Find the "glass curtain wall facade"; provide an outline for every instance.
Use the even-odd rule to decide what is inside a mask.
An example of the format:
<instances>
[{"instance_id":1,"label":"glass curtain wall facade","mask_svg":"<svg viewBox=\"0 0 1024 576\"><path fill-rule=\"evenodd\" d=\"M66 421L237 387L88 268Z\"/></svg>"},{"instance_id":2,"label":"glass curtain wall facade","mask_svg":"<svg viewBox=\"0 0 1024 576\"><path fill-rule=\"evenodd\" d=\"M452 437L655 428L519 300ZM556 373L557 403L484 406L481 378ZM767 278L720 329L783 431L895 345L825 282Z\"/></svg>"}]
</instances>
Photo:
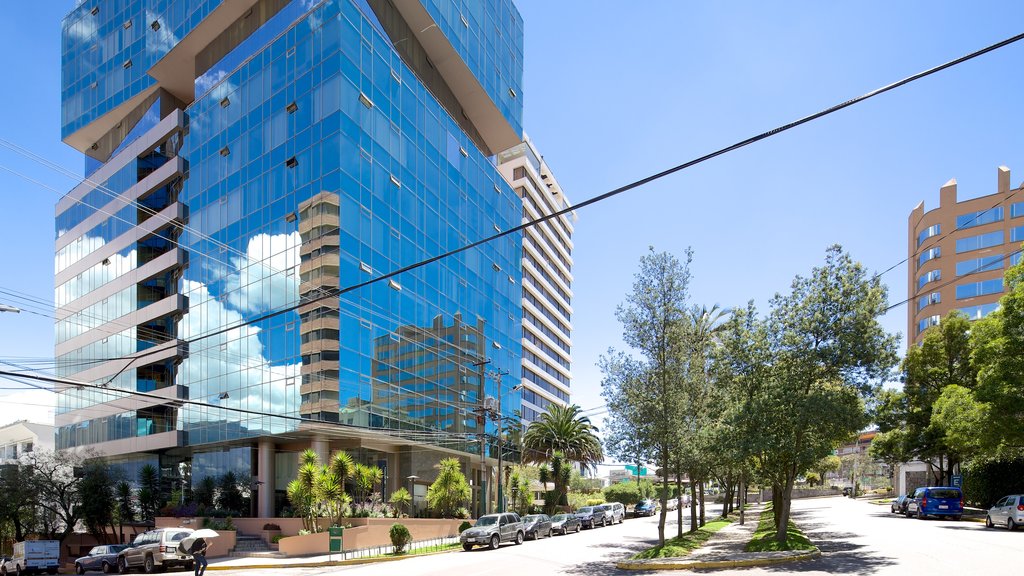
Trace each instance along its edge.
<instances>
[{"instance_id":1,"label":"glass curtain wall facade","mask_svg":"<svg viewBox=\"0 0 1024 576\"><path fill-rule=\"evenodd\" d=\"M158 457L163 472L187 468L192 485L203 480L208 455L231 445L236 456L209 467L211 475L233 462L239 476L260 476L259 514L272 514L279 465L305 444L325 456L343 446L368 463L392 469L380 490L387 494L414 474L429 482L437 472L421 454L432 447L462 454L468 472L480 454L479 433L494 435L494 423L480 423L472 411L499 392L477 365L484 360L511 372L501 387L518 385L521 356L521 234L512 235L379 281L381 276L519 225L523 203L499 172L492 153L521 141L522 21L511 2L410 1L401 5L349 0L243 0L198 2L181 0L114 0L82 3L66 17L63 28L63 140L86 154L88 178L58 203L56 218L57 350L60 375L95 387L68 387L58 396L57 447L92 447L128 462ZM390 38L388 29L420 30L423 18L441 19L420 37ZM456 53L430 78L417 73L417 59L437 60ZM485 107L467 97L483 89L493 100ZM506 397L502 412L512 417L520 401ZM413 44L418 53L395 50Z\"/></svg>"}]
</instances>

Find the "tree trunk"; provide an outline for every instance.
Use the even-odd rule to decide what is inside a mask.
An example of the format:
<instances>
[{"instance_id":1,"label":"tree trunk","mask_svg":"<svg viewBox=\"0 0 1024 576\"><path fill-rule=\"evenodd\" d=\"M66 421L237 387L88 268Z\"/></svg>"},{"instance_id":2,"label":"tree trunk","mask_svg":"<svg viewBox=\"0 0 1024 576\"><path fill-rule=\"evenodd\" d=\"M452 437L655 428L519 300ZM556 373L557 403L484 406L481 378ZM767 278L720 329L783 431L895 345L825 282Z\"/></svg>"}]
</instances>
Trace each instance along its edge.
<instances>
[{"instance_id":1,"label":"tree trunk","mask_svg":"<svg viewBox=\"0 0 1024 576\"><path fill-rule=\"evenodd\" d=\"M675 492L678 503L678 499L683 494L682 479L681 481L682 473L681 467L677 466L676 471L676 490ZM681 538L683 534L683 530L682 526L683 522L683 511L681 506L677 505L676 509L677 513L677 537Z\"/></svg>"},{"instance_id":2,"label":"tree trunk","mask_svg":"<svg viewBox=\"0 0 1024 576\"><path fill-rule=\"evenodd\" d=\"M739 482L739 490L738 488L739 496L739 521L740 525L744 525L745 521L745 509L747 489L744 480L744 474L741 474Z\"/></svg>"},{"instance_id":3,"label":"tree trunk","mask_svg":"<svg viewBox=\"0 0 1024 576\"><path fill-rule=\"evenodd\" d=\"M780 515L779 512L782 507L781 497L783 492L782 485L776 482L773 482L772 487L772 505L774 513L774 519L777 530L779 526Z\"/></svg>"},{"instance_id":4,"label":"tree trunk","mask_svg":"<svg viewBox=\"0 0 1024 576\"><path fill-rule=\"evenodd\" d=\"M691 490L691 498L690 509L691 513L690 532L695 532L698 527L697 513L698 499L696 484L692 472L689 476L690 478Z\"/></svg>"},{"instance_id":5,"label":"tree trunk","mask_svg":"<svg viewBox=\"0 0 1024 576\"><path fill-rule=\"evenodd\" d=\"M665 527L667 515L667 498L669 486L668 475L669 469L668 454L668 450L663 447L662 468L663 473L662 478L661 509L659 517L658 531L659 545L664 545L665 541Z\"/></svg>"},{"instance_id":6,"label":"tree trunk","mask_svg":"<svg viewBox=\"0 0 1024 576\"><path fill-rule=\"evenodd\" d=\"M704 481L702 478L699 484L700 503L700 514L699 525L704 526L706 522L705 509L705 502Z\"/></svg>"},{"instance_id":7,"label":"tree trunk","mask_svg":"<svg viewBox=\"0 0 1024 576\"><path fill-rule=\"evenodd\" d=\"M787 538L788 523L790 515L790 511L792 498L792 491L796 475L795 469L787 471L785 487L781 497L780 507L775 509L776 527L776 541L780 543L785 543Z\"/></svg>"}]
</instances>

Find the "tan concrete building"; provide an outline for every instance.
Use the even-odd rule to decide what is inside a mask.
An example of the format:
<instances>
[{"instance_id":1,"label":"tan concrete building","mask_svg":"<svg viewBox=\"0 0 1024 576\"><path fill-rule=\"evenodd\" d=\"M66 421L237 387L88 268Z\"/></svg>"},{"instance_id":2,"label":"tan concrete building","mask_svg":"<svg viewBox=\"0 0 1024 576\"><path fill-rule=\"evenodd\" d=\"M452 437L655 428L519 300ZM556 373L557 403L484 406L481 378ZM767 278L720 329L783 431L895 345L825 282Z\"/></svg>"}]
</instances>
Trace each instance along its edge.
<instances>
[{"instance_id":1,"label":"tan concrete building","mask_svg":"<svg viewBox=\"0 0 1024 576\"><path fill-rule=\"evenodd\" d=\"M926 212L922 201L910 214L908 221L908 273L907 340L909 346L920 342L926 329L939 323L940 319L954 309L960 310L973 320L982 318L997 308L999 298L1004 294L1003 275L1008 267L1019 262L1021 257L1021 244L1024 240L1024 188L1011 189L1009 167L998 167L997 193L962 201L957 200L957 183L954 178L941 187L939 207Z\"/></svg>"}]
</instances>

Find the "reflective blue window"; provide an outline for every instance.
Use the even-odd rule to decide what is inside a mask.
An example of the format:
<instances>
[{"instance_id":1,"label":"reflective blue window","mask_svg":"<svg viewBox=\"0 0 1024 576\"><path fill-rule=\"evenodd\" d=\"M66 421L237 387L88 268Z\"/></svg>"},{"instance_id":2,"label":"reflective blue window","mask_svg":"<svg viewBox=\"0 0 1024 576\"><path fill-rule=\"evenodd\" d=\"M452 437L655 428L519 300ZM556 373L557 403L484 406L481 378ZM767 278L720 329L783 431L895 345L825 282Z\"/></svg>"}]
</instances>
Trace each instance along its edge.
<instances>
[{"instance_id":1,"label":"reflective blue window","mask_svg":"<svg viewBox=\"0 0 1024 576\"><path fill-rule=\"evenodd\" d=\"M1003 288L1003 280L1000 278L967 284L958 285L956 288L956 299L962 299L1002 292Z\"/></svg>"},{"instance_id":2,"label":"reflective blue window","mask_svg":"<svg viewBox=\"0 0 1024 576\"><path fill-rule=\"evenodd\" d=\"M1020 226L1011 229L1010 234L1010 242L1020 242L1024 241L1024 226Z\"/></svg>"},{"instance_id":3,"label":"reflective blue window","mask_svg":"<svg viewBox=\"0 0 1024 576\"><path fill-rule=\"evenodd\" d=\"M923 265L927 261L937 258L941 255L941 247L935 246L923 252L919 255L918 262L919 267Z\"/></svg>"},{"instance_id":4,"label":"reflective blue window","mask_svg":"<svg viewBox=\"0 0 1024 576\"><path fill-rule=\"evenodd\" d=\"M936 224L931 226L919 233L917 243L918 247L927 239L937 235L941 232L941 228L940 224Z\"/></svg>"},{"instance_id":5,"label":"reflective blue window","mask_svg":"<svg viewBox=\"0 0 1024 576\"><path fill-rule=\"evenodd\" d=\"M1003 262L1005 258L1003 255L995 255L960 261L956 262L956 275L961 276L978 272L982 272L999 269L1003 268Z\"/></svg>"},{"instance_id":6,"label":"reflective blue window","mask_svg":"<svg viewBox=\"0 0 1024 576\"><path fill-rule=\"evenodd\" d=\"M1013 218L1024 216L1024 202L1012 203L1010 209L1010 217Z\"/></svg>"},{"instance_id":7,"label":"reflective blue window","mask_svg":"<svg viewBox=\"0 0 1024 576\"><path fill-rule=\"evenodd\" d=\"M987 210L958 215L956 220L957 228L961 229L988 224L996 222L1003 221L1004 213L1003 207L998 206Z\"/></svg>"},{"instance_id":8,"label":"reflective blue window","mask_svg":"<svg viewBox=\"0 0 1024 576\"><path fill-rule=\"evenodd\" d=\"M998 303L989 303L975 306L966 307L958 309L962 312L971 320L978 320L983 318L1000 307Z\"/></svg>"},{"instance_id":9,"label":"reflective blue window","mask_svg":"<svg viewBox=\"0 0 1024 576\"><path fill-rule=\"evenodd\" d=\"M1004 241L1004 234L1002 230L966 238L958 239L956 243L956 252L959 253L1001 245Z\"/></svg>"},{"instance_id":10,"label":"reflective blue window","mask_svg":"<svg viewBox=\"0 0 1024 576\"><path fill-rule=\"evenodd\" d=\"M941 302L941 293L937 292L934 292L918 299L918 312L929 305Z\"/></svg>"},{"instance_id":11,"label":"reflective blue window","mask_svg":"<svg viewBox=\"0 0 1024 576\"><path fill-rule=\"evenodd\" d=\"M918 278L918 289L920 290L924 286L930 282L937 281L941 279L941 270L932 270Z\"/></svg>"},{"instance_id":12,"label":"reflective blue window","mask_svg":"<svg viewBox=\"0 0 1024 576\"><path fill-rule=\"evenodd\" d=\"M937 326L941 320L941 316L935 315L920 320L918 326L918 334L933 326Z\"/></svg>"}]
</instances>

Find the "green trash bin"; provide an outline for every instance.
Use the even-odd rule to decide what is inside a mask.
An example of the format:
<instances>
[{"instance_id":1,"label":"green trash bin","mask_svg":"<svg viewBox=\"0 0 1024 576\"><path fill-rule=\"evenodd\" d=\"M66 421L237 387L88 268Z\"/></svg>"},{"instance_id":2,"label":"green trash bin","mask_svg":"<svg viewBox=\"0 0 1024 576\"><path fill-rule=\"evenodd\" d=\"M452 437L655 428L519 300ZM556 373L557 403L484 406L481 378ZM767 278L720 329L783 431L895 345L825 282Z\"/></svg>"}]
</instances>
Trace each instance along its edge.
<instances>
[{"instance_id":1,"label":"green trash bin","mask_svg":"<svg viewBox=\"0 0 1024 576\"><path fill-rule=\"evenodd\" d=\"M343 552L343 527L331 527L328 529L329 533L329 553L338 553Z\"/></svg>"}]
</instances>

